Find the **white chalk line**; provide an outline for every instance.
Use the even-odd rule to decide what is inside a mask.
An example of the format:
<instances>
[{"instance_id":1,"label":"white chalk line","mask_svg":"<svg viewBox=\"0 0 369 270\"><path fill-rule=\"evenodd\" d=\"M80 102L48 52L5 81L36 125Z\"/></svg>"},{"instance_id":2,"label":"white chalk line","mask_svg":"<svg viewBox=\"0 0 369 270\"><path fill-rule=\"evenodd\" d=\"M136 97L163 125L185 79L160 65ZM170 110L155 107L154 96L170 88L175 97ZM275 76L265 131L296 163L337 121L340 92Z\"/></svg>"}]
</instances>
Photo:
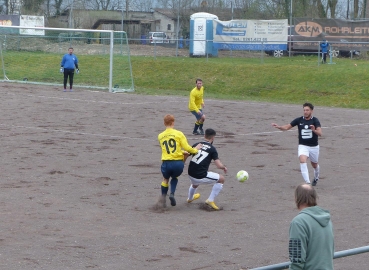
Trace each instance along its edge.
<instances>
[{"instance_id":1,"label":"white chalk line","mask_svg":"<svg viewBox=\"0 0 369 270\"><path fill-rule=\"evenodd\" d=\"M343 125L327 127L322 127L322 129L330 129L346 127L351 127L360 126L369 125L369 123L359 123L357 124ZM249 133L233 135L235 136L241 136L258 135L268 134L277 133L281 133L285 131L283 131L277 130L279 131L262 132ZM297 129L291 129L287 131L294 131ZM233 136L232 135L228 135L231 136Z\"/></svg>"},{"instance_id":2,"label":"white chalk line","mask_svg":"<svg viewBox=\"0 0 369 270\"><path fill-rule=\"evenodd\" d=\"M65 100L70 101L74 101L90 103L94 103L111 104L129 105L133 105L152 104L159 104L163 102L163 101L143 102L124 102L108 101L96 100L92 100L64 97L54 97L38 95L25 95L23 96L30 97L41 98L48 99ZM183 102L178 100L173 102Z\"/></svg>"},{"instance_id":3,"label":"white chalk line","mask_svg":"<svg viewBox=\"0 0 369 270\"><path fill-rule=\"evenodd\" d=\"M137 102L123 102L111 101L95 100L83 99L67 97L61 97L40 95L26 94L20 93L22 94L8 92L5 94L11 95L15 95L29 97L60 100L73 101L92 103L110 104L131 105L154 104L159 104L163 103L163 100L169 100L172 102L187 102L189 97L177 96L159 96L161 95L145 96L143 94L142 98L149 97L153 98L157 98L164 99L159 101ZM226 100L210 99L206 99L207 103L243 103L247 105L254 106L269 106L296 107L297 105L276 104L270 103L264 103L252 102L245 100L246 101L232 100ZM97 91L88 91L91 92L112 95L112 93L101 92ZM73 93L66 92L65 95L72 95L77 92L71 92ZM142 97L137 94L128 94L133 95L140 97Z\"/></svg>"},{"instance_id":4,"label":"white chalk line","mask_svg":"<svg viewBox=\"0 0 369 270\"><path fill-rule=\"evenodd\" d=\"M131 105L155 104L159 104L163 103L163 100L169 100L173 103L188 101L188 97L178 96L172 96L150 95L146 96L133 93L115 93L113 94L131 95L142 98L156 98L163 99L158 101L136 102L120 102L114 101L92 100L75 98L65 97L56 97L41 95L34 95L30 94L16 93L7 92L6 94L13 95L22 95L28 97L32 97L48 99L53 99L74 101L92 103L110 104ZM237 104L242 103L249 106L262 106L275 107L294 108L301 107L302 110L302 105L290 104L269 103L265 102L259 102L243 100L229 100L213 99L207 98L206 101L207 104L212 103L220 103ZM364 111L360 109L343 108L325 107L319 107L319 110L323 110L330 111L340 109L345 109L355 111ZM112 95L113 93L96 91L87 90L83 90L80 92L88 92L99 93L105 95ZM72 95L78 92L73 92L71 93L67 92L64 94L68 95L68 94Z\"/></svg>"},{"instance_id":5,"label":"white chalk line","mask_svg":"<svg viewBox=\"0 0 369 270\"><path fill-rule=\"evenodd\" d=\"M74 134L87 136L98 137L103 137L112 139L131 140L151 141L155 141L158 139L144 138L131 137L116 135L111 135L95 133L83 132L75 131L71 131L59 129L50 129L38 127L24 126L10 125L0 124L0 126L7 128L12 128L40 130L50 132L62 132L68 134ZM230 134L219 134L216 136L222 138L235 137L249 136L258 135L265 135L285 132L278 130L276 131L254 132L250 133ZM346 127L351 127L369 125L369 123L363 123L359 124L343 125L328 127L322 127L325 129L330 129ZM195 137L200 138L200 136L193 135L188 137ZM295 131L293 128L287 131Z\"/></svg>"},{"instance_id":6,"label":"white chalk line","mask_svg":"<svg viewBox=\"0 0 369 270\"><path fill-rule=\"evenodd\" d=\"M130 137L115 135L110 135L94 133L83 132L63 130L57 129L50 129L37 127L23 126L18 126L14 125L8 126L0 123L0 126L15 128L42 130L52 132L59 132L82 135L88 136L105 137L114 139L128 139L133 140L152 141L156 141L156 136L155 139ZM27 97L32 97L48 99L68 100L73 101L92 103L112 104L129 105L155 104L159 104L163 102L163 100L158 101L138 102L120 102L114 101L92 100L74 98L66 97L54 97L42 95L20 94ZM275 103L262 103L243 101L224 100L220 100L208 99L208 101L216 103L244 103L248 105L266 106L289 107L296 107L300 105L273 104ZM254 132L250 133L230 134L219 134L216 136L220 138L224 137L225 138L241 136L266 135L285 132L278 130L276 131ZM183 102L183 100L187 100L187 98L179 96L178 97L156 96L149 96L155 98L159 98L167 100L169 99L173 102ZM323 129L330 129L346 127L351 127L369 125L369 123L357 123L359 124L342 125L327 127L323 127ZM113 93L108 93L96 91L96 93L99 93L111 95ZM16 93L11 93L7 92L7 94L12 95L20 95ZM325 108L324 109L333 110L338 108ZM195 135L188 136L189 137L200 137ZM295 131L292 129L288 131ZM143 99L146 96L142 96Z\"/></svg>"},{"instance_id":7,"label":"white chalk line","mask_svg":"<svg viewBox=\"0 0 369 270\"><path fill-rule=\"evenodd\" d=\"M41 95L26 94L20 93L22 94L7 92L6 94L8 95L30 97L48 99L64 100L71 101L76 101L90 103L114 104L131 105L153 104L159 104L163 102L163 100L158 101L138 102L121 102L113 101L95 100L85 99L66 97L49 96ZM172 103L174 98L175 99L176 99L176 97L156 96L151 96L149 97L154 97L161 98L166 100L171 99ZM108 93L96 91L88 91L91 92L112 95L114 95L112 93ZM77 92L63 92L63 94L68 95L73 95ZM173 101L176 102L182 102L182 100L175 100ZM142 99L145 99L146 96L142 95ZM138 96L137 93L136 96Z\"/></svg>"},{"instance_id":8,"label":"white chalk line","mask_svg":"<svg viewBox=\"0 0 369 270\"><path fill-rule=\"evenodd\" d=\"M50 132L62 132L68 134L74 134L87 136L100 137L105 137L111 139L125 139L136 140L149 141L153 141L153 139L140 138L134 137L128 137L116 135L110 135L94 133L72 131L57 129L50 129L38 127L20 126L13 125L9 126L4 124L0 124L0 126L2 126L8 128L18 128L23 129L40 130Z\"/></svg>"},{"instance_id":9,"label":"white chalk line","mask_svg":"<svg viewBox=\"0 0 369 270\"><path fill-rule=\"evenodd\" d=\"M187 102L188 98L187 97L177 96L142 96L143 98L146 97L159 98L164 99L159 101L137 102L122 102L112 101L92 100L75 98L67 97L60 97L40 95L25 94L9 93L8 91L7 95L22 95L26 97L30 97L59 100L74 101L90 103L112 104L129 105L155 104L159 104L163 103L163 100L169 100L172 102ZM276 104L270 103L264 103L252 102L245 100L246 101L232 100L228 100L206 99L207 103L243 103L247 105L254 106L268 106L297 107L297 105ZM108 93L96 91L89 91L91 92L111 95L113 93ZM75 92L70 93L66 91L65 95L73 95Z\"/></svg>"}]
</instances>

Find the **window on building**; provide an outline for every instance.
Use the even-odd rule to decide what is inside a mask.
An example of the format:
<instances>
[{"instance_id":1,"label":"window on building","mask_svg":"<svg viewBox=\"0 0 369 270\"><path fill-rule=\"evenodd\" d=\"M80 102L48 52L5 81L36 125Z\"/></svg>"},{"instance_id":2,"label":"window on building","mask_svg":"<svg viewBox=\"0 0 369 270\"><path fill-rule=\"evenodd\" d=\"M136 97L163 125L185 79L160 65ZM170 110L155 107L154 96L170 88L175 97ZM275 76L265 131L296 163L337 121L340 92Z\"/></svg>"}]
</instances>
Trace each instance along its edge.
<instances>
[{"instance_id":1,"label":"window on building","mask_svg":"<svg viewBox=\"0 0 369 270\"><path fill-rule=\"evenodd\" d=\"M171 24L168 24L167 29L168 31L171 30Z\"/></svg>"}]
</instances>

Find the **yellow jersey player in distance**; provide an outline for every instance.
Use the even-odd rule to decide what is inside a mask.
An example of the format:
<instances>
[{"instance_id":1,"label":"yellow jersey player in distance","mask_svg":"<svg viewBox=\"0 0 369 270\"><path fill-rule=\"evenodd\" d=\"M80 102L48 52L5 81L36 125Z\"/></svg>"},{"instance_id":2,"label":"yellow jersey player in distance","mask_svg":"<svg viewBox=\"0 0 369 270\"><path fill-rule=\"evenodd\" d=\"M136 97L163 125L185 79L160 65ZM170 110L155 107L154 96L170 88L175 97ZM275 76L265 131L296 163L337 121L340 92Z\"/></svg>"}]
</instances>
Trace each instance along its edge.
<instances>
[{"instance_id":1,"label":"yellow jersey player in distance","mask_svg":"<svg viewBox=\"0 0 369 270\"><path fill-rule=\"evenodd\" d=\"M203 98L204 93L204 89L202 80L200 79L196 79L196 87L191 90L189 100L189 104L188 106L190 111L196 118L196 120L193 132L194 135L204 135L203 126L204 120L205 122L205 116L202 111L204 106L205 106Z\"/></svg>"},{"instance_id":2,"label":"yellow jersey player in distance","mask_svg":"<svg viewBox=\"0 0 369 270\"><path fill-rule=\"evenodd\" d=\"M170 186L170 194L169 198L172 206L176 206L176 201L174 197L178 181L178 178L182 173L184 169L184 154L197 154L202 145L198 145L194 148L189 145L185 136L181 131L174 129L174 124L175 120L174 116L169 114L164 116L164 124L166 128L163 132L158 135L158 139L162 150L162 154L161 158L162 160L161 171L164 179L161 184L161 198L162 206L165 207L166 205L166 197L168 192L169 184L169 180L171 177Z\"/></svg>"}]
</instances>

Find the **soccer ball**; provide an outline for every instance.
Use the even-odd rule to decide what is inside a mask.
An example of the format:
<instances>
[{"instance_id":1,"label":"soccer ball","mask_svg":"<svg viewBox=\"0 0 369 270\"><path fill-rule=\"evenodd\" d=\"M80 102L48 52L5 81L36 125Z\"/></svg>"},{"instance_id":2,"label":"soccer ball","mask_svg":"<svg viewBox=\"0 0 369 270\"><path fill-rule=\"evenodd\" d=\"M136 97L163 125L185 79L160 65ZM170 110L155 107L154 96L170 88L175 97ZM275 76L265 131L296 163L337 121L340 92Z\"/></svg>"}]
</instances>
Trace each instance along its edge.
<instances>
[{"instance_id":1,"label":"soccer ball","mask_svg":"<svg viewBox=\"0 0 369 270\"><path fill-rule=\"evenodd\" d=\"M236 177L238 181L242 183L246 181L247 179L248 181L249 176L247 171L243 170L242 170L238 172Z\"/></svg>"}]
</instances>

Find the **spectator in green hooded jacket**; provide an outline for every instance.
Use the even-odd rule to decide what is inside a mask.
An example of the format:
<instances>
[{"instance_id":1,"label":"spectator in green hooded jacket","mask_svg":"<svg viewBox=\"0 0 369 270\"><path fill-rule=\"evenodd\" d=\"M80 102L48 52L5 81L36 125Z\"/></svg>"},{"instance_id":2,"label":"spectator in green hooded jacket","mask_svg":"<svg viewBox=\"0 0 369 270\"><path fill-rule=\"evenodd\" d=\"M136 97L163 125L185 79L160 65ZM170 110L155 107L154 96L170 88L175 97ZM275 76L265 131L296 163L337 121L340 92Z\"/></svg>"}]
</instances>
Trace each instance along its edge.
<instances>
[{"instance_id":1,"label":"spectator in green hooded jacket","mask_svg":"<svg viewBox=\"0 0 369 270\"><path fill-rule=\"evenodd\" d=\"M298 270L333 270L334 242L333 228L329 211L323 209L317 205L317 194L315 190L311 185L305 183L299 185L295 191L295 202L297 207L300 212L291 222L289 232L289 256L291 263L289 269Z\"/></svg>"}]
</instances>

